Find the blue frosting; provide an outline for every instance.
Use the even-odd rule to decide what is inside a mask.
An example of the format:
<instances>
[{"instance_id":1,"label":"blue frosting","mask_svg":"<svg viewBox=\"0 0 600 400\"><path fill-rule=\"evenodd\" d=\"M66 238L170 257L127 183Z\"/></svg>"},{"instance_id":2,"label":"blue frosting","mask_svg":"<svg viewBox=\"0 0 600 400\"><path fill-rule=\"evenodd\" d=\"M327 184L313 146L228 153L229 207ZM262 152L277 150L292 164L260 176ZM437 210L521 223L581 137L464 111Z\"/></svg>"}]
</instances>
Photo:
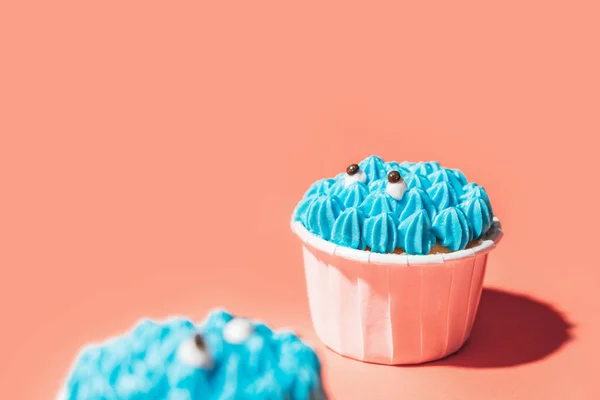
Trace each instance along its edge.
<instances>
[{"instance_id":1,"label":"blue frosting","mask_svg":"<svg viewBox=\"0 0 600 400\"><path fill-rule=\"evenodd\" d=\"M421 209L400 222L398 229L398 245L409 254L428 254L435 243L436 239L432 232L430 219L427 213L424 209Z\"/></svg>"},{"instance_id":2,"label":"blue frosting","mask_svg":"<svg viewBox=\"0 0 600 400\"><path fill-rule=\"evenodd\" d=\"M391 162L385 162L385 167L387 172L389 172L394 170L399 171L403 168L398 162L394 161L389 161Z\"/></svg>"},{"instance_id":3,"label":"blue frosting","mask_svg":"<svg viewBox=\"0 0 600 400\"><path fill-rule=\"evenodd\" d=\"M405 237L396 244L409 254L425 254L429 251L432 238L452 251L464 249L467 245L464 233L468 233L469 240L480 239L493 223L493 213L489 198L484 188L468 181L460 170L445 168L435 161L413 163L392 161L386 162L377 156L370 156L360 162L359 166L367 176L366 183L357 182L345 189L344 184L346 173L341 173L331 179L323 179L312 185L295 209L293 219L302 223L308 230L326 240L330 240L340 245L359 249L369 246L373 252L388 252L391 237L387 234L382 240L386 245L379 244L374 247L368 244L369 240L373 242L372 229L367 232L372 236L367 240L366 221L384 214L386 222L390 216L403 228L397 232L419 232L420 226L429 227L411 241ZM387 174L396 169L404 179L408 189L399 202L386 193ZM337 230L333 234L334 224ZM433 223L435 230L429 226Z\"/></svg>"},{"instance_id":4,"label":"blue frosting","mask_svg":"<svg viewBox=\"0 0 600 400\"><path fill-rule=\"evenodd\" d=\"M413 168L413 171L426 176L432 174L433 172L441 170L442 168L439 163L435 161L430 161L432 162L420 162L416 164Z\"/></svg>"},{"instance_id":5,"label":"blue frosting","mask_svg":"<svg viewBox=\"0 0 600 400\"><path fill-rule=\"evenodd\" d=\"M306 218L308 210L313 201L320 195L314 194L308 196L303 198L299 203L294 211L293 218L294 221L300 221L303 225L307 226Z\"/></svg>"},{"instance_id":6,"label":"blue frosting","mask_svg":"<svg viewBox=\"0 0 600 400\"><path fill-rule=\"evenodd\" d=\"M307 197L313 195L324 195L329 194L329 190L331 186L335 183L335 179L320 179L311 185L311 186L305 194L304 197Z\"/></svg>"},{"instance_id":7,"label":"blue frosting","mask_svg":"<svg viewBox=\"0 0 600 400\"><path fill-rule=\"evenodd\" d=\"M479 197L483 199L488 205L488 207L491 207L489 203L489 198L484 188L475 184L467 184L464 189L464 193L459 197L463 200Z\"/></svg>"},{"instance_id":8,"label":"blue frosting","mask_svg":"<svg viewBox=\"0 0 600 400\"><path fill-rule=\"evenodd\" d=\"M345 207L357 207L362 203L369 193L369 188L364 183L358 182L354 182L347 187L342 190L337 196L344 206Z\"/></svg>"},{"instance_id":9,"label":"blue frosting","mask_svg":"<svg viewBox=\"0 0 600 400\"><path fill-rule=\"evenodd\" d=\"M318 196L312 200L312 201L306 212L305 225L309 231L321 237L326 240L329 240L331 236L331 232L334 222L343 210L344 208L343 204L334 196Z\"/></svg>"},{"instance_id":10,"label":"blue frosting","mask_svg":"<svg viewBox=\"0 0 600 400\"><path fill-rule=\"evenodd\" d=\"M387 213L383 213L365 220L363 231L363 237L366 245L370 247L372 251L380 253L392 253L398 244L398 232L397 219L393 214Z\"/></svg>"},{"instance_id":11,"label":"blue frosting","mask_svg":"<svg viewBox=\"0 0 600 400\"><path fill-rule=\"evenodd\" d=\"M339 245L361 250L364 250L366 246L364 242L362 233L364 224L364 215L362 211L355 207L351 207L342 212L333 225L331 241Z\"/></svg>"},{"instance_id":12,"label":"blue frosting","mask_svg":"<svg viewBox=\"0 0 600 400\"><path fill-rule=\"evenodd\" d=\"M447 182L442 181L434 185L427 191L432 201L435 205L438 211L440 211L458 204L458 196L456 192L452 186Z\"/></svg>"},{"instance_id":13,"label":"blue frosting","mask_svg":"<svg viewBox=\"0 0 600 400\"><path fill-rule=\"evenodd\" d=\"M344 178L343 176L341 177L336 177L334 181L329 188L328 193L330 195L338 195L344 190L345 186Z\"/></svg>"},{"instance_id":14,"label":"blue frosting","mask_svg":"<svg viewBox=\"0 0 600 400\"><path fill-rule=\"evenodd\" d=\"M379 179L384 178L387 174L386 166L383 160L379 157L372 155L360 162L359 167L364 171L367 176L368 182Z\"/></svg>"},{"instance_id":15,"label":"blue frosting","mask_svg":"<svg viewBox=\"0 0 600 400\"><path fill-rule=\"evenodd\" d=\"M63 388L61 400L135 400L156 399L173 400L238 399L242 400L257 399L305 400L326 397L322 387L320 362L313 350L291 332L275 332L262 323L253 323L253 331L240 343L229 343L223 330L234 316L224 311L213 311L205 323L199 326L186 319L172 319L161 323L145 320L137 324L133 330L122 336L100 345L88 346L79 355ZM191 365L183 360L179 354L184 342L191 340L198 333L205 343L204 351L212 360L210 364L203 366Z\"/></svg>"},{"instance_id":16,"label":"blue frosting","mask_svg":"<svg viewBox=\"0 0 600 400\"><path fill-rule=\"evenodd\" d=\"M468 219L470 227L472 228L474 238L479 239L485 234L490 227L493 221L493 215L491 210L485 200L479 197L470 199L463 203L460 204Z\"/></svg>"},{"instance_id":17,"label":"blue frosting","mask_svg":"<svg viewBox=\"0 0 600 400\"><path fill-rule=\"evenodd\" d=\"M413 188L405 193L399 204L400 214L400 221L404 220L413 214L421 210L425 210L430 218L434 217L436 213L436 207L427 193L427 192L419 188Z\"/></svg>"},{"instance_id":18,"label":"blue frosting","mask_svg":"<svg viewBox=\"0 0 600 400\"><path fill-rule=\"evenodd\" d=\"M463 186L468 184L467 178L465 176L459 169L449 169L455 176L461 185Z\"/></svg>"},{"instance_id":19,"label":"blue frosting","mask_svg":"<svg viewBox=\"0 0 600 400\"><path fill-rule=\"evenodd\" d=\"M463 185L455 175L452 171L443 169L444 170L439 170L433 173L430 177L433 185L442 182L446 182L451 185L458 194L462 193L463 189L462 190Z\"/></svg>"},{"instance_id":20,"label":"blue frosting","mask_svg":"<svg viewBox=\"0 0 600 400\"><path fill-rule=\"evenodd\" d=\"M449 207L440 212L434 219L432 227L433 232L438 239L440 244L446 247L451 251L456 251L464 248L469 244L472 239L472 232L468 222L467 217L461 209L456 207Z\"/></svg>"},{"instance_id":21,"label":"blue frosting","mask_svg":"<svg viewBox=\"0 0 600 400\"><path fill-rule=\"evenodd\" d=\"M370 192L380 191L384 191L386 187L387 183L387 179L378 179L380 180L375 180L369 183L368 188Z\"/></svg>"},{"instance_id":22,"label":"blue frosting","mask_svg":"<svg viewBox=\"0 0 600 400\"><path fill-rule=\"evenodd\" d=\"M469 197L469 194L474 188L479 187L476 183L472 182L463 185L463 190L460 196L461 199L465 199Z\"/></svg>"},{"instance_id":23,"label":"blue frosting","mask_svg":"<svg viewBox=\"0 0 600 400\"><path fill-rule=\"evenodd\" d=\"M384 191L381 190L372 192L368 195L360 206L361 210L368 216L375 216L382 213L396 213L398 206L398 202Z\"/></svg>"},{"instance_id":24,"label":"blue frosting","mask_svg":"<svg viewBox=\"0 0 600 400\"><path fill-rule=\"evenodd\" d=\"M399 172L401 176L405 177L412 173L410 167L406 165L406 163L401 164L397 162L393 161L385 163L387 172L394 171L394 170Z\"/></svg>"},{"instance_id":25,"label":"blue frosting","mask_svg":"<svg viewBox=\"0 0 600 400\"><path fill-rule=\"evenodd\" d=\"M426 176L419 173L412 173L408 175L403 177L405 180L409 189L416 188L420 188L426 190L431 186L431 182L429 180Z\"/></svg>"}]
</instances>

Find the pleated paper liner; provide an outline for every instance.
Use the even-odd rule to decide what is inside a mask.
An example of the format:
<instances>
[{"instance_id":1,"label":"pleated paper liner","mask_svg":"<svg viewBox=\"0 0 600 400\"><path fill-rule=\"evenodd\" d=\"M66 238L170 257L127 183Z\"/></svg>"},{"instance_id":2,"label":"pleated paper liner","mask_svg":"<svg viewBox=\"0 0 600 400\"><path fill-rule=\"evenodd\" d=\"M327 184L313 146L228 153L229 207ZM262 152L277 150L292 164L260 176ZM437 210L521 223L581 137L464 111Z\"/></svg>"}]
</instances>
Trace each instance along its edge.
<instances>
[{"instance_id":1,"label":"pleated paper liner","mask_svg":"<svg viewBox=\"0 0 600 400\"><path fill-rule=\"evenodd\" d=\"M326 346L340 354L361 361L385 364L417 364L442 358L459 350L471 333L480 300L488 255L502 237L501 225L496 218L485 239L475 247L451 253L419 256L400 254L379 254L335 245L308 232L300 222L292 222L292 229L302 241L310 311L316 333Z\"/></svg>"}]
</instances>

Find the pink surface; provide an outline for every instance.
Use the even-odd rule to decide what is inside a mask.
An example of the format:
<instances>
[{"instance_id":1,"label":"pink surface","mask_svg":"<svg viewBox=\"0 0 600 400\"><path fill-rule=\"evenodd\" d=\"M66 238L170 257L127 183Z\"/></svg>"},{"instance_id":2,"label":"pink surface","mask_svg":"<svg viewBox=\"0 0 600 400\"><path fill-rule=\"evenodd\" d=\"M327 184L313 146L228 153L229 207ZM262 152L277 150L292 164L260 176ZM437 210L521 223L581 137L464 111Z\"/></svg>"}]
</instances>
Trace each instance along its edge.
<instances>
[{"instance_id":1,"label":"pink surface","mask_svg":"<svg viewBox=\"0 0 600 400\"><path fill-rule=\"evenodd\" d=\"M316 344L323 360L327 386L334 399L512 400L599 399L597 367L600 350L600 264L595 254L598 226L598 151L600 78L598 4L592 1L416 2L279 2L109 2L5 1L0 6L0 269L0 313L3 323L0 333L0 397L15 400L46 400L55 393L77 349L86 342L102 339L129 327L141 316L187 314L200 320L215 305L260 318L275 326L291 326ZM301 247L289 228L290 212L309 184L319 177L331 176L372 152L388 159L436 159L445 165L461 168L469 178L485 186L507 235L489 258L478 315L469 341L459 352L447 359L414 367L392 367L360 363L340 356L320 345L310 320Z\"/></svg>"}]
</instances>

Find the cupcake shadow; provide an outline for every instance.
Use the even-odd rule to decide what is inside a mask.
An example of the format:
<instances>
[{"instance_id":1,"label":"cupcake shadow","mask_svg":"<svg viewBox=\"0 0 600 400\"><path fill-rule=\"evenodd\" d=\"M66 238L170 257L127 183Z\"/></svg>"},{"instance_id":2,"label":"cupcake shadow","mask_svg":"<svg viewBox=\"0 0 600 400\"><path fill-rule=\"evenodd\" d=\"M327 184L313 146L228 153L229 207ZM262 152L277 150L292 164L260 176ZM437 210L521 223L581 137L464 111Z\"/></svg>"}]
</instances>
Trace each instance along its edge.
<instances>
[{"instance_id":1,"label":"cupcake shadow","mask_svg":"<svg viewBox=\"0 0 600 400\"><path fill-rule=\"evenodd\" d=\"M470 338L458 352L444 359L422 365L423 367L435 365L471 368L502 368L525 364L544 359L555 352L572 338L570 332L572 325L556 310L549 304L544 303L531 297L508 292L501 290L487 288L483 290L477 317Z\"/></svg>"}]
</instances>

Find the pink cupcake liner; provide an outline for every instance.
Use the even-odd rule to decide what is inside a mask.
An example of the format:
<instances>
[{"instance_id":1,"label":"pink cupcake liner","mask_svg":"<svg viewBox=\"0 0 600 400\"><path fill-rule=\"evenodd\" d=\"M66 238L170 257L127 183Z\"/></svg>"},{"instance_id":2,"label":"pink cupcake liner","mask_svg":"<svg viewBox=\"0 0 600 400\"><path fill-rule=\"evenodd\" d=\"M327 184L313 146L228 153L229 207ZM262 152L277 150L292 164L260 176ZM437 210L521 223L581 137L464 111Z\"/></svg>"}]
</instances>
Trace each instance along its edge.
<instances>
[{"instance_id":1,"label":"pink cupcake liner","mask_svg":"<svg viewBox=\"0 0 600 400\"><path fill-rule=\"evenodd\" d=\"M451 253L421 256L373 253L335 245L312 234L299 222L292 222L292 229L303 242L303 252L310 311L315 331L325 345L341 355L361 361L384 364L417 364L442 358L459 350L471 333L480 300L488 255L502 237L500 222L495 218L486 238L476 247Z\"/></svg>"}]
</instances>

